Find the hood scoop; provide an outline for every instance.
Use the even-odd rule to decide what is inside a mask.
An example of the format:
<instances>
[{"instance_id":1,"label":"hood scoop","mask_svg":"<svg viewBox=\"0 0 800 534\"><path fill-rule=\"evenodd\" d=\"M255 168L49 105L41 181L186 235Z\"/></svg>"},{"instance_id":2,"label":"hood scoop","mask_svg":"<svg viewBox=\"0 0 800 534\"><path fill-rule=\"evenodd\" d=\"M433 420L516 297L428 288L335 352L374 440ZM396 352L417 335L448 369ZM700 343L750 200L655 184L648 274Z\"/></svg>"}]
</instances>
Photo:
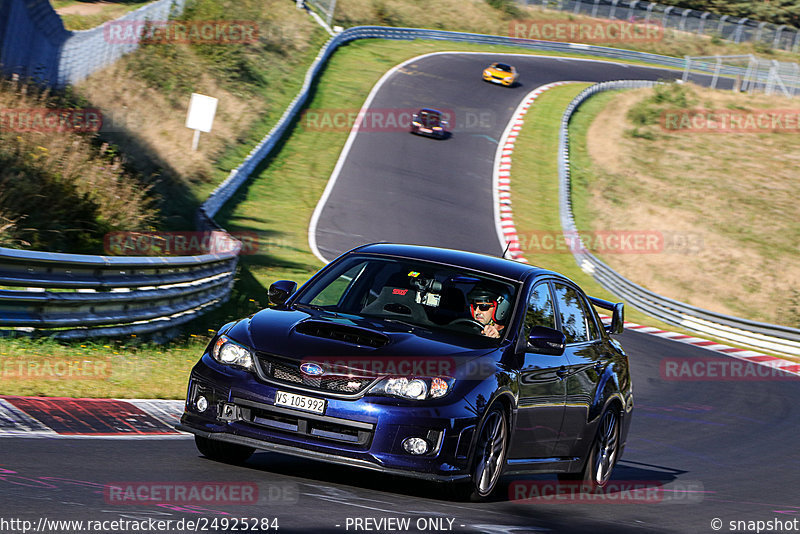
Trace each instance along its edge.
<instances>
[{"instance_id":1,"label":"hood scoop","mask_svg":"<svg viewBox=\"0 0 800 534\"><path fill-rule=\"evenodd\" d=\"M308 320L300 323L295 328L296 332L306 335L336 340L357 345L372 347L376 348L384 346L390 342L389 337L378 332L362 328L321 321Z\"/></svg>"}]
</instances>

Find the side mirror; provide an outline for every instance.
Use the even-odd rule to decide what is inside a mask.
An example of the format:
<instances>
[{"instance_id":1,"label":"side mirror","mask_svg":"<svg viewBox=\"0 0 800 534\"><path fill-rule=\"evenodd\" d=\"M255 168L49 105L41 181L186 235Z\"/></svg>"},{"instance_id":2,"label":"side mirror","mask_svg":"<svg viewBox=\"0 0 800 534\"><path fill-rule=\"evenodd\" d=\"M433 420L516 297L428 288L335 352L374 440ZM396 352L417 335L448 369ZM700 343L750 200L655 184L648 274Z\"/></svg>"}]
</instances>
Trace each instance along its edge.
<instances>
[{"instance_id":1,"label":"side mirror","mask_svg":"<svg viewBox=\"0 0 800 534\"><path fill-rule=\"evenodd\" d=\"M542 354L559 356L563 354L566 346L566 339L564 333L560 331L546 327L540 326L535 326L531 331L527 341L528 350Z\"/></svg>"},{"instance_id":2,"label":"side mirror","mask_svg":"<svg viewBox=\"0 0 800 534\"><path fill-rule=\"evenodd\" d=\"M279 280L270 285L268 292L268 296L270 303L279 306L284 304L289 297L291 295L297 290L297 282L286 280Z\"/></svg>"}]
</instances>

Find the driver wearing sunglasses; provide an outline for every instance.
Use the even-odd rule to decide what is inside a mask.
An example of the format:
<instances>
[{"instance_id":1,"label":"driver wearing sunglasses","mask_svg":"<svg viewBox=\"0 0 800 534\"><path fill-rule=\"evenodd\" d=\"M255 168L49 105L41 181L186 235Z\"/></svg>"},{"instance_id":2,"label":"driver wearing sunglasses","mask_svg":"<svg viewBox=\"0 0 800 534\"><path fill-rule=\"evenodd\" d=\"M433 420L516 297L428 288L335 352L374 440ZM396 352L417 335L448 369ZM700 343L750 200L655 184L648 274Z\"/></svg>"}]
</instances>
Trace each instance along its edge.
<instances>
[{"instance_id":1,"label":"driver wearing sunglasses","mask_svg":"<svg viewBox=\"0 0 800 534\"><path fill-rule=\"evenodd\" d=\"M498 318L497 311L499 303L502 297L491 293L487 291L477 291L470 294L470 309L473 319L484 326L482 333L486 337L499 338L504 325L498 324Z\"/></svg>"}]
</instances>

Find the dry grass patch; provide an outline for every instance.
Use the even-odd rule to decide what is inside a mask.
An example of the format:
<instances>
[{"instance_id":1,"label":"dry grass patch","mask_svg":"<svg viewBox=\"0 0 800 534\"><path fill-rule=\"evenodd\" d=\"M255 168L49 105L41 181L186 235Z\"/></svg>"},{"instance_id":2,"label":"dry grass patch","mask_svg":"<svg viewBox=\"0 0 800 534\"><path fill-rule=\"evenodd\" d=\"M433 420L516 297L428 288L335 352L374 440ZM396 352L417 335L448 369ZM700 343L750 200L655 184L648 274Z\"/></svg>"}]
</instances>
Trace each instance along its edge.
<instances>
[{"instance_id":1,"label":"dry grass patch","mask_svg":"<svg viewBox=\"0 0 800 534\"><path fill-rule=\"evenodd\" d=\"M61 252L100 253L103 234L116 230L146 230L157 219L149 195L150 183L124 166L124 162L108 144L100 143L93 132L83 132L83 126L71 128L42 120L51 112L65 117L89 116L86 107L62 97L56 97L31 85L10 81L0 81L0 108L3 112L5 125L0 131L0 243L6 246L27 247Z\"/></svg>"},{"instance_id":2,"label":"dry grass patch","mask_svg":"<svg viewBox=\"0 0 800 534\"><path fill-rule=\"evenodd\" d=\"M796 133L705 133L665 130L659 122L662 111L679 108L751 111L762 109L798 109L797 102L774 96L736 94L688 86L671 88L629 91L617 95L594 117L585 140L575 139L578 162L575 174L576 184L587 183L589 200L578 222L582 228L657 231L665 235L665 248L658 253L600 255L607 263L627 277L665 296L715 311L795 327L800 319L800 226L795 205L798 198L797 168L800 138ZM584 148L589 160L584 162L579 154Z\"/></svg>"}]
</instances>

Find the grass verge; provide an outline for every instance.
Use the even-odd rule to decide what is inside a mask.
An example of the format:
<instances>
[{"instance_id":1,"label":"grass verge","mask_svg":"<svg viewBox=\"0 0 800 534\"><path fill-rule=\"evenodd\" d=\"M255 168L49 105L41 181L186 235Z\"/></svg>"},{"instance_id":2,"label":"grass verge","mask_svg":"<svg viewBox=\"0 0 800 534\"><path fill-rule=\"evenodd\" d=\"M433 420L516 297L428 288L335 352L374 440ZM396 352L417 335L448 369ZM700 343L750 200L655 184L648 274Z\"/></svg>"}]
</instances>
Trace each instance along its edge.
<instances>
[{"instance_id":1,"label":"grass verge","mask_svg":"<svg viewBox=\"0 0 800 534\"><path fill-rule=\"evenodd\" d=\"M580 229L599 230L609 226L661 234L663 246L646 254L598 254L605 262L625 276L662 295L716 312L790 326L800 322L800 252L796 246L800 236L800 223L795 215L796 173L800 143L796 128L796 103L783 97L714 91L696 86L671 85L592 97L577 115L572 157L574 167L576 212ZM695 126L702 117L717 117L717 131L701 131ZM775 121L755 121L764 113L774 113L788 129L773 128ZM676 121L668 127L662 116L691 116L694 122ZM727 118L743 127L729 131L720 130Z\"/></svg>"},{"instance_id":2,"label":"grass verge","mask_svg":"<svg viewBox=\"0 0 800 534\"><path fill-rule=\"evenodd\" d=\"M525 125L517 139L513 156L512 175L512 199L515 223L526 258L533 264L560 272L573 279L589 294L615 301L620 300L579 268L568 250L555 250L549 246L549 253L531 254L531 249L542 251L540 235L559 236L561 231L558 209L557 152L559 122L567 105L587 84L571 84L551 89L541 95L526 114ZM594 167L587 148L589 129L596 127L595 135L604 140L608 134L608 121L596 120L603 112L616 113L620 110L618 99L631 91L612 91L593 96L574 113L570 125L570 155L573 211L579 231L590 230L602 231L639 229L634 225L619 225L621 220L628 220L625 210L631 211L635 205L650 206L657 201L648 187L641 188L641 196L628 198L623 207L614 212L598 208L596 201L599 194L609 195L620 200L630 194L629 181L618 175L600 183L603 173ZM625 310L626 320L691 335L696 333L657 320L628 305ZM612 266L623 256L631 257L631 262L640 262L644 254L600 256ZM624 166L630 165L630 159L613 153L611 157ZM690 259L684 269L698 271L696 264ZM654 263L662 262L663 254L651 254ZM652 288L633 275L633 280L645 287ZM718 340L723 344L738 346L726 340ZM670 275L668 270L662 269L664 277ZM696 288L697 293L704 294L703 288ZM671 197L660 193L659 198ZM540 157L549 153L551 157Z\"/></svg>"},{"instance_id":3,"label":"grass verge","mask_svg":"<svg viewBox=\"0 0 800 534\"><path fill-rule=\"evenodd\" d=\"M152 2L154 0L146 0L142 1L130 0L99 2L80 2L73 0L51 0L52 6L61 17L64 25L67 30L75 31L91 29L104 23L113 20Z\"/></svg>"},{"instance_id":4,"label":"grass verge","mask_svg":"<svg viewBox=\"0 0 800 534\"><path fill-rule=\"evenodd\" d=\"M5 395L82 397L93 398L149 398L172 399L182 398L185 394L190 369L194 365L208 340L207 336L194 336L180 345L159 346L135 343L133 339L129 341L75 343L66 345L49 340L3 339L0 348L0 392Z\"/></svg>"}]
</instances>

